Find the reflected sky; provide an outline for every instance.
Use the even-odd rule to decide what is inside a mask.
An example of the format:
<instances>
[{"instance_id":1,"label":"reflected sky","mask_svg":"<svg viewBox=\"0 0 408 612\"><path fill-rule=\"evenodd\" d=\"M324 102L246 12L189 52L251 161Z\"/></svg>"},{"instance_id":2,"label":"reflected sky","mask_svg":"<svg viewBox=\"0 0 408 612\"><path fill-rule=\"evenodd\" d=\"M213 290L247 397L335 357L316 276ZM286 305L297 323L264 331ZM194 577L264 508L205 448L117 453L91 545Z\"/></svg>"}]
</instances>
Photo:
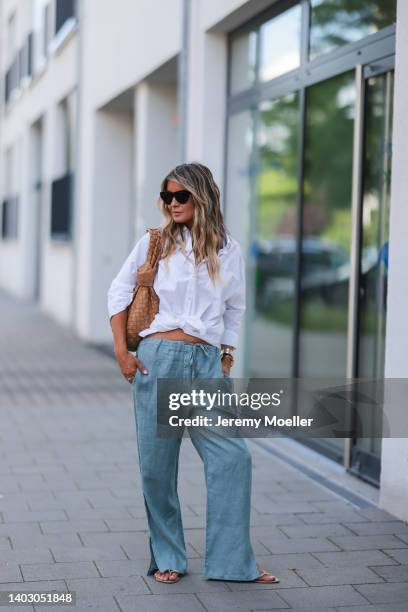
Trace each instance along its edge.
<instances>
[{"instance_id":1,"label":"reflected sky","mask_svg":"<svg viewBox=\"0 0 408 612\"><path fill-rule=\"evenodd\" d=\"M310 59L312 60L318 56L349 43L355 42L395 22L396 16L396 0L311 0L311 23L310 46Z\"/></svg>"}]
</instances>

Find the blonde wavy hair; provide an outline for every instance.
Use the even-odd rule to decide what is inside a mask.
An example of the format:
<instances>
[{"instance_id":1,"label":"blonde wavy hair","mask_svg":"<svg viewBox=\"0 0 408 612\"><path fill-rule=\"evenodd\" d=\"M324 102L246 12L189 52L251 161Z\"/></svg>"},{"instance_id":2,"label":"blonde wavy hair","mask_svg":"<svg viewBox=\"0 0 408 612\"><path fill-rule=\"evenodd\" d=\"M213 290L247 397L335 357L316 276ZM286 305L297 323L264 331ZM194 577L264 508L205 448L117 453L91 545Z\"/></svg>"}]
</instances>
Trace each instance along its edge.
<instances>
[{"instance_id":1,"label":"blonde wavy hair","mask_svg":"<svg viewBox=\"0 0 408 612\"><path fill-rule=\"evenodd\" d=\"M220 278L220 259L217 251L226 245L228 232L226 228L220 206L220 191L209 168L199 162L192 162L179 165L169 172L161 183L160 191L165 191L169 180L180 183L186 190L190 191L194 207L193 225L191 230L192 244L196 268L206 257L208 273L213 283ZM185 253L185 247L182 224L176 223L167 207L159 196L157 202L165 219L161 227L163 242L162 259L167 260L176 249L176 244L180 243L180 247Z\"/></svg>"}]
</instances>

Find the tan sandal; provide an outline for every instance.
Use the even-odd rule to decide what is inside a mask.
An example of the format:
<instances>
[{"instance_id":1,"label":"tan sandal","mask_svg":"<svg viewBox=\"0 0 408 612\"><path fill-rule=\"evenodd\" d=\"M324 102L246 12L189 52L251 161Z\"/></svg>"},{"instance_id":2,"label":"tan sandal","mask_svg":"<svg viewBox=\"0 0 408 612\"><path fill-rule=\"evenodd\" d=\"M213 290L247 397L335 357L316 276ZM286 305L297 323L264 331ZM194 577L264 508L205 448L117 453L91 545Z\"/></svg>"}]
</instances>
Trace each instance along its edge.
<instances>
[{"instance_id":1,"label":"tan sandal","mask_svg":"<svg viewBox=\"0 0 408 612\"><path fill-rule=\"evenodd\" d=\"M154 577L156 581L164 583L175 583L179 581L183 575L182 573L169 569L171 570L165 570L164 572L160 572L160 570L158 570L154 573ZM170 574L169 579L164 579L159 577L159 574L163 574L167 573L168 571ZM176 576L172 578L171 577L172 574L176 574Z\"/></svg>"},{"instance_id":2,"label":"tan sandal","mask_svg":"<svg viewBox=\"0 0 408 612\"><path fill-rule=\"evenodd\" d=\"M271 574L264 569L260 568L259 569L261 570L261 574L253 581L255 582L269 584L278 583L280 582L279 578Z\"/></svg>"}]
</instances>

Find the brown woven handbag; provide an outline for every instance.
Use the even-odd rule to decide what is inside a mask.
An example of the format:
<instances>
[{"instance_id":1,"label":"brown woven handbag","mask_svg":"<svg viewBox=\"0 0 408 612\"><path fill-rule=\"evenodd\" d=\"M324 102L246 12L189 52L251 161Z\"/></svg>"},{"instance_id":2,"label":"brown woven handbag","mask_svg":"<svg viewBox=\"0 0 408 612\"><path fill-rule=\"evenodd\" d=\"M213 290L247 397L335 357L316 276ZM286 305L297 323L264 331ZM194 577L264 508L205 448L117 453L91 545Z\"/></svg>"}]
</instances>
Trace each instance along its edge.
<instances>
[{"instance_id":1,"label":"brown woven handbag","mask_svg":"<svg viewBox=\"0 0 408 612\"><path fill-rule=\"evenodd\" d=\"M159 310L159 298L153 288L154 279L157 271L157 267L162 253L162 237L160 228L149 228L150 237L146 260L144 264L137 269L136 285L133 291L133 296L132 301L128 308L126 336L127 348L130 351L136 351L138 344L142 338L138 335L140 331L149 327Z\"/></svg>"}]
</instances>

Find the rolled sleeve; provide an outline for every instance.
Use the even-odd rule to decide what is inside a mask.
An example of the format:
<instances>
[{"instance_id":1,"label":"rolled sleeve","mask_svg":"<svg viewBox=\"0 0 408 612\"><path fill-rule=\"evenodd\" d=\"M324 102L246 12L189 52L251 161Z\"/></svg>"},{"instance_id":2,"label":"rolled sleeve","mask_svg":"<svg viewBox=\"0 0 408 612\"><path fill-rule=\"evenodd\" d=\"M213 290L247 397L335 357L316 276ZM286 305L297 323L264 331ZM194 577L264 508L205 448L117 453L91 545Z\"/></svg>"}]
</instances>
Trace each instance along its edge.
<instances>
[{"instance_id":1,"label":"rolled sleeve","mask_svg":"<svg viewBox=\"0 0 408 612\"><path fill-rule=\"evenodd\" d=\"M246 308L246 292L245 269L245 262L239 245L237 242L231 262L236 280L232 291L225 303L225 310L223 315L224 327L224 331L221 340L221 344L230 345L236 348L237 347L241 323L244 312Z\"/></svg>"},{"instance_id":2,"label":"rolled sleeve","mask_svg":"<svg viewBox=\"0 0 408 612\"><path fill-rule=\"evenodd\" d=\"M133 291L136 285L136 277L137 269L145 262L149 243L149 234L147 231L143 237L138 241L123 264L117 275L112 281L107 293L107 302L109 321L111 320L112 316L126 309L132 301L133 295Z\"/></svg>"}]
</instances>

